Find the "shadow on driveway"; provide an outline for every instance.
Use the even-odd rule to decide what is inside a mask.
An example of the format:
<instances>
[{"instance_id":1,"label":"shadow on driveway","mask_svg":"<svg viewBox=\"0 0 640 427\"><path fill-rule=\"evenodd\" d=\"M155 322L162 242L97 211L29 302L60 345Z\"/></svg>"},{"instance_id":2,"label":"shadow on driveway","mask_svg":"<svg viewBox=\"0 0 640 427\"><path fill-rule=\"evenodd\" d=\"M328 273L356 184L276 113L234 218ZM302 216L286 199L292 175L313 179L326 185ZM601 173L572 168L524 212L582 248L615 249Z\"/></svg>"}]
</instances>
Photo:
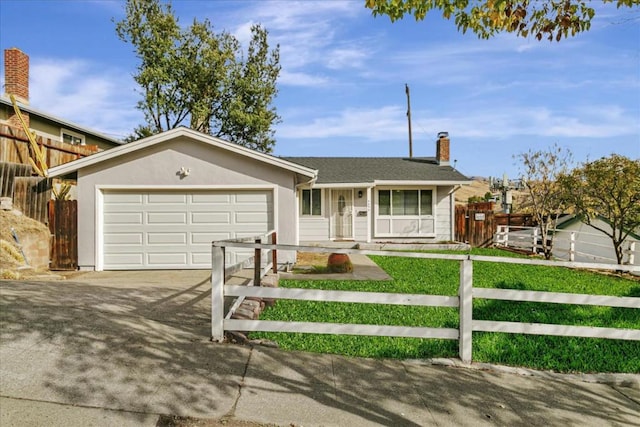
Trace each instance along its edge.
<instances>
[{"instance_id":1,"label":"shadow on driveway","mask_svg":"<svg viewBox=\"0 0 640 427\"><path fill-rule=\"evenodd\" d=\"M410 361L374 360L217 344L210 342L210 285L207 271L195 272L157 272L95 273L76 276L74 281L58 282L0 281L0 394L5 397L129 411L142 421L148 413L219 419L225 417L282 424L327 425L395 425L412 426L440 424L471 425L565 425L591 423L632 425L640 410L638 401L605 385L536 378L490 372L440 367Z\"/></svg>"}]
</instances>

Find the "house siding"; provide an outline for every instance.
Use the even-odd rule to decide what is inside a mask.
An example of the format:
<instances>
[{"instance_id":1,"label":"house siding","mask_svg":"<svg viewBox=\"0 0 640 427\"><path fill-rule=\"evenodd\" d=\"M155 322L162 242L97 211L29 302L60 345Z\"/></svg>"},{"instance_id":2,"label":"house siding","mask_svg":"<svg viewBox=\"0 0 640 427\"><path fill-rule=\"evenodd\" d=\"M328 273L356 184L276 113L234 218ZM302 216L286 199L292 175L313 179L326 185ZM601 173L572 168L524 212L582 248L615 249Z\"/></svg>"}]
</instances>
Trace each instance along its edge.
<instances>
[{"instance_id":1,"label":"house siding","mask_svg":"<svg viewBox=\"0 0 640 427\"><path fill-rule=\"evenodd\" d=\"M356 188L354 191L354 239L358 241L367 241L367 232L369 224L369 216L371 213L367 211L367 188ZM361 191L363 195L360 199L358 196L358 192ZM359 213L363 213L367 215L359 216Z\"/></svg>"},{"instance_id":2,"label":"house siding","mask_svg":"<svg viewBox=\"0 0 640 427\"><path fill-rule=\"evenodd\" d=\"M80 201L78 212L79 255L79 266L84 269L95 269L97 254L96 240L99 209L96 193L101 186L115 186L119 188L162 187L169 187L179 190L182 186L186 190L195 186L199 189L223 189L227 187L256 188L273 189L276 211L274 215L279 243L288 244L295 244L296 238L295 222L296 218L295 179L294 173L237 154L196 142L186 137L178 138L79 170L78 175L78 197ZM295 255L288 252L279 253L279 262L290 262L294 260ZM190 168L190 174L182 179L177 172L182 167Z\"/></svg>"},{"instance_id":3,"label":"house siding","mask_svg":"<svg viewBox=\"0 0 640 427\"><path fill-rule=\"evenodd\" d=\"M436 241L453 241L454 237L451 233L451 208L449 192L454 188L452 187L437 187L434 196L436 199L436 223L435 227L436 231Z\"/></svg>"},{"instance_id":4,"label":"house siding","mask_svg":"<svg viewBox=\"0 0 640 427\"><path fill-rule=\"evenodd\" d=\"M299 237L300 241L325 241L329 240L329 219L325 217L309 218L311 217L300 217L299 222Z\"/></svg>"},{"instance_id":5,"label":"house siding","mask_svg":"<svg viewBox=\"0 0 640 427\"><path fill-rule=\"evenodd\" d=\"M61 141L61 131L63 128L85 136L85 145L96 145L102 150L106 150L119 145L86 133L73 127L68 127L42 117L34 113L27 113L29 116L29 128L35 131L37 135L57 141ZM4 104L0 104L0 122L8 124L8 120L14 113L13 107Z\"/></svg>"}]
</instances>

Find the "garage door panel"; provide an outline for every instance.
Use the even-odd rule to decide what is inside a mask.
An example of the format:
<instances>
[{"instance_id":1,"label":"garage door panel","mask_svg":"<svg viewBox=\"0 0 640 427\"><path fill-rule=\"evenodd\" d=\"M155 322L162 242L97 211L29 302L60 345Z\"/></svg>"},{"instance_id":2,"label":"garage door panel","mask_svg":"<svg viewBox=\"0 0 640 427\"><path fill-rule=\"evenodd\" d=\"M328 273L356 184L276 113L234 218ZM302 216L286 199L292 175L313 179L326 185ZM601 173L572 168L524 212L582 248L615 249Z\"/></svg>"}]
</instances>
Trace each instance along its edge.
<instances>
[{"instance_id":1,"label":"garage door panel","mask_svg":"<svg viewBox=\"0 0 640 427\"><path fill-rule=\"evenodd\" d=\"M139 212L109 212L104 214L104 224L116 224L137 225L141 225L143 222L143 214Z\"/></svg>"},{"instance_id":2,"label":"garage door panel","mask_svg":"<svg viewBox=\"0 0 640 427\"><path fill-rule=\"evenodd\" d=\"M186 252L154 252L150 253L147 253L147 266L154 268L166 268L166 266L182 266L187 265L188 255Z\"/></svg>"},{"instance_id":3,"label":"garage door panel","mask_svg":"<svg viewBox=\"0 0 640 427\"><path fill-rule=\"evenodd\" d=\"M210 249L209 247L209 251L195 252L190 252L191 258L191 265L203 266L205 268L210 268L211 264L211 260L212 258Z\"/></svg>"},{"instance_id":4,"label":"garage door panel","mask_svg":"<svg viewBox=\"0 0 640 427\"><path fill-rule=\"evenodd\" d=\"M182 212L147 212L146 223L152 225L164 224L169 225L183 225L187 224L187 217L186 213Z\"/></svg>"},{"instance_id":5,"label":"garage door panel","mask_svg":"<svg viewBox=\"0 0 640 427\"><path fill-rule=\"evenodd\" d=\"M246 192L244 193L239 193L235 195L235 199L236 203L250 203L255 202L260 203L264 203L268 201L268 196L266 193L258 192Z\"/></svg>"},{"instance_id":6,"label":"garage door panel","mask_svg":"<svg viewBox=\"0 0 640 427\"><path fill-rule=\"evenodd\" d=\"M111 254L106 254L104 259L105 265L115 265L128 267L133 268L140 267L143 263L144 257L142 253L109 253Z\"/></svg>"},{"instance_id":7,"label":"garage door panel","mask_svg":"<svg viewBox=\"0 0 640 427\"><path fill-rule=\"evenodd\" d=\"M148 245L183 245L187 243L187 232L161 233L154 232L150 232L146 233Z\"/></svg>"},{"instance_id":8,"label":"garage door panel","mask_svg":"<svg viewBox=\"0 0 640 427\"><path fill-rule=\"evenodd\" d=\"M227 240L233 238L232 233L228 232L219 232L215 233L209 232L195 232L190 234L191 238L190 244L203 244L210 245L212 241Z\"/></svg>"},{"instance_id":9,"label":"garage door panel","mask_svg":"<svg viewBox=\"0 0 640 427\"><path fill-rule=\"evenodd\" d=\"M143 202L143 195L134 193L111 193L109 199L110 204L128 204L141 205Z\"/></svg>"},{"instance_id":10,"label":"garage door panel","mask_svg":"<svg viewBox=\"0 0 640 427\"><path fill-rule=\"evenodd\" d=\"M229 194L220 193L216 194L210 193L195 193L191 195L191 203L195 205L202 204L215 204L228 205L231 201L232 196Z\"/></svg>"},{"instance_id":11,"label":"garage door panel","mask_svg":"<svg viewBox=\"0 0 640 427\"><path fill-rule=\"evenodd\" d=\"M254 236L265 233L273 228L272 194L268 191L248 191L240 190L218 191L163 191L143 190L140 195L133 192L104 192L103 260L105 269L211 268L211 241ZM236 263L253 255L253 250L237 250L229 248L226 252L226 263Z\"/></svg>"},{"instance_id":12,"label":"garage door panel","mask_svg":"<svg viewBox=\"0 0 640 427\"><path fill-rule=\"evenodd\" d=\"M143 245L143 234L140 232L124 232L122 233L104 233L104 244L107 245L113 244L124 245Z\"/></svg>"},{"instance_id":13,"label":"garage door panel","mask_svg":"<svg viewBox=\"0 0 640 427\"><path fill-rule=\"evenodd\" d=\"M231 212L227 211L223 212L191 212L191 224L199 224L224 225L229 224L231 216Z\"/></svg>"},{"instance_id":14,"label":"garage door panel","mask_svg":"<svg viewBox=\"0 0 640 427\"><path fill-rule=\"evenodd\" d=\"M147 203L151 205L158 204L175 204L184 205L187 201L187 194L177 193L149 193L147 196Z\"/></svg>"}]
</instances>

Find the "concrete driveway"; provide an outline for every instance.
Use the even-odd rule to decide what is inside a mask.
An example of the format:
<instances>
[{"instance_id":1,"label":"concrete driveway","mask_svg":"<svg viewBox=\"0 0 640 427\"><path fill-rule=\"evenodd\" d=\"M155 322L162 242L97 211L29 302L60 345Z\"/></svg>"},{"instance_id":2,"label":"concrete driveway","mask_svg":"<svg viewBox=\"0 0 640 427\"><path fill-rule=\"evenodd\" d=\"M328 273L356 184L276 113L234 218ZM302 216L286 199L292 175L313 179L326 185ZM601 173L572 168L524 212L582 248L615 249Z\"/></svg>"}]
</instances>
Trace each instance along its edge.
<instances>
[{"instance_id":1,"label":"concrete driveway","mask_svg":"<svg viewBox=\"0 0 640 427\"><path fill-rule=\"evenodd\" d=\"M65 426L70 425L156 425L161 414L187 416L219 420L244 420L285 425L383 425L404 426L449 425L639 425L640 395L637 375L615 377L612 384L589 383L572 376L535 375L526 376L497 371L437 366L420 361L402 361L359 359L210 343L210 288L208 271L82 273L74 276L73 280L40 282L0 281L0 423L3 427L31 425Z\"/></svg>"}]
</instances>

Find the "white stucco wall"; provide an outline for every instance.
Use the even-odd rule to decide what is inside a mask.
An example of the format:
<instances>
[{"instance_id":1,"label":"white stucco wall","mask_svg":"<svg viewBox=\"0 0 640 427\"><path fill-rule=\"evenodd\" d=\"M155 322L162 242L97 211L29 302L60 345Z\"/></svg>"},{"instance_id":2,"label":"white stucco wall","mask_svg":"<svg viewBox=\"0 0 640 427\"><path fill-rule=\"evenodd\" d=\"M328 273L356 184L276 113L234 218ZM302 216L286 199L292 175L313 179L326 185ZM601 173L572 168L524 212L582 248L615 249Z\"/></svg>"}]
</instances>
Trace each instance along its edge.
<instances>
[{"instance_id":1,"label":"white stucco wall","mask_svg":"<svg viewBox=\"0 0 640 427\"><path fill-rule=\"evenodd\" d=\"M79 266L83 269L93 269L96 265L96 245L98 210L96 195L101 187L140 189L165 188L206 189L241 188L273 189L276 209L274 216L279 243L288 244L296 244L297 231L295 225L296 215L295 182L296 178L293 172L253 159L183 137L162 143L84 168L78 171L78 240ZM294 261L294 254L281 252L278 257L280 262ZM178 173L181 167L189 168L190 174L182 179Z\"/></svg>"}]
</instances>

